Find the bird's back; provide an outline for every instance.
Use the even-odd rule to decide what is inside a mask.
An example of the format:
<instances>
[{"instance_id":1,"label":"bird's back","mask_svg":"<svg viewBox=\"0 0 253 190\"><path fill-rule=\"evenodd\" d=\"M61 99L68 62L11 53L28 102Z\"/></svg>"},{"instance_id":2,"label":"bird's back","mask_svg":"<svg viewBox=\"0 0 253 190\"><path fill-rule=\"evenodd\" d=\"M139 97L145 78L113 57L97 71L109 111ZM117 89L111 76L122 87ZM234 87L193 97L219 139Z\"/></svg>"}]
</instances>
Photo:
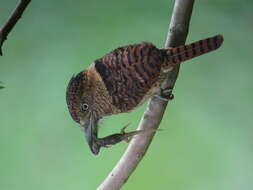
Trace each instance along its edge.
<instances>
[{"instance_id":1,"label":"bird's back","mask_svg":"<svg viewBox=\"0 0 253 190\"><path fill-rule=\"evenodd\" d=\"M95 67L97 71L100 75L105 85L108 92L112 99L114 106L121 110L121 112L127 112L133 109L138 106L151 90L153 86L157 84L161 70L162 64L164 61L164 57L163 52L156 48L153 44L144 42L143 43L126 46L118 48L101 58L95 61Z\"/></svg>"},{"instance_id":2,"label":"bird's back","mask_svg":"<svg viewBox=\"0 0 253 190\"><path fill-rule=\"evenodd\" d=\"M150 43L143 43L126 46L118 48L101 58L95 61L95 67L103 81L109 94L112 98L113 105L123 112L129 111L135 108L147 98L154 94L154 92L162 81L161 77L162 73L183 61L185 61L217 49L220 47L223 41L223 36L217 35L212 37L197 41L187 45L184 45L173 48L163 49L159 49Z\"/></svg>"}]
</instances>

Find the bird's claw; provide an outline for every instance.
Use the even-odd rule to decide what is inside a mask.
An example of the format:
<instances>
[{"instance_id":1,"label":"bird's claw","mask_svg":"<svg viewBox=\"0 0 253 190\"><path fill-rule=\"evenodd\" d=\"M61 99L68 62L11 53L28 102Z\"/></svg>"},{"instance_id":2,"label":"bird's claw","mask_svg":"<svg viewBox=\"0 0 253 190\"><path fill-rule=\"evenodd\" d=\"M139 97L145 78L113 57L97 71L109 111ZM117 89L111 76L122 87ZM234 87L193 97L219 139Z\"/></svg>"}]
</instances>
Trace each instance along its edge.
<instances>
[{"instance_id":1,"label":"bird's claw","mask_svg":"<svg viewBox=\"0 0 253 190\"><path fill-rule=\"evenodd\" d=\"M174 96L172 92L172 88L163 88L165 89L161 89L160 95L157 95L158 98L165 101L173 100L174 98Z\"/></svg>"},{"instance_id":2,"label":"bird's claw","mask_svg":"<svg viewBox=\"0 0 253 190\"><path fill-rule=\"evenodd\" d=\"M157 131L153 129L136 130L136 131L125 132L125 130L129 125L128 123L127 125L123 127L120 131L120 133L116 133L102 138L97 138L96 141L96 145L100 147L103 147L108 148L112 145L116 144L122 141L129 142L131 141L132 137L138 134L143 134Z\"/></svg>"},{"instance_id":3,"label":"bird's claw","mask_svg":"<svg viewBox=\"0 0 253 190\"><path fill-rule=\"evenodd\" d=\"M123 127L120 131L120 134L123 136L125 136L127 133L126 134L125 129L131 124L129 123ZM123 138L123 142L124 141L128 143L130 142L132 137L125 137L127 138Z\"/></svg>"}]
</instances>

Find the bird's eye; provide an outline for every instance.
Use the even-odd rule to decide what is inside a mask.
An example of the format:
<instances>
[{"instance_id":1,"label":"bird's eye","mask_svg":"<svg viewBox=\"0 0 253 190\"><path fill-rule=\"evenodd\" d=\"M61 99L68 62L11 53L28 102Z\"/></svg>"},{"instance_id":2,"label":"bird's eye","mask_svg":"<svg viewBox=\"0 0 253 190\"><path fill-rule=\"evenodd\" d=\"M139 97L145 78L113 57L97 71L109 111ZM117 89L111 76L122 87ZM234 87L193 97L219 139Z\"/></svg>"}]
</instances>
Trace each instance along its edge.
<instances>
[{"instance_id":1,"label":"bird's eye","mask_svg":"<svg viewBox=\"0 0 253 190\"><path fill-rule=\"evenodd\" d=\"M81 107L82 111L87 111L89 107L89 105L85 103L84 104L83 103Z\"/></svg>"}]
</instances>

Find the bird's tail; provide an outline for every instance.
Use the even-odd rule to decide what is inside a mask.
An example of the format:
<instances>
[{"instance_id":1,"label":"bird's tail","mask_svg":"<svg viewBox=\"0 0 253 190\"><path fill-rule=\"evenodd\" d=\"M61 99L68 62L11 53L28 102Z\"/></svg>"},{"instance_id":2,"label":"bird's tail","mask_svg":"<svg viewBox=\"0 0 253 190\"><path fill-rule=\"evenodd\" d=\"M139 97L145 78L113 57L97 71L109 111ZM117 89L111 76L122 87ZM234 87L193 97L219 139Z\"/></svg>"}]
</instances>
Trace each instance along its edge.
<instances>
[{"instance_id":1,"label":"bird's tail","mask_svg":"<svg viewBox=\"0 0 253 190\"><path fill-rule=\"evenodd\" d=\"M193 43L186 45L179 46L174 48L165 49L167 56L168 54L168 59L167 66L172 66L176 65L181 62L188 60L201 55L212 51L218 49L221 45L223 41L223 36L221 35L217 35L212 37L197 41Z\"/></svg>"}]
</instances>

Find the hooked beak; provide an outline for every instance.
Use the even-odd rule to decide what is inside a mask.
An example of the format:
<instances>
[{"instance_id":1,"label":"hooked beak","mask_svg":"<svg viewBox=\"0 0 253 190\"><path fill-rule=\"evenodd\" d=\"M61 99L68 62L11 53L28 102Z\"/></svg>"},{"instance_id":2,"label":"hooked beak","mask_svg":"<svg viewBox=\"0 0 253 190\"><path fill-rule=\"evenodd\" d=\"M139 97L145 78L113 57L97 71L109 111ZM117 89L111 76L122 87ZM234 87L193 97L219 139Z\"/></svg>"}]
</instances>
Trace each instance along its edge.
<instances>
[{"instance_id":1,"label":"hooked beak","mask_svg":"<svg viewBox=\"0 0 253 190\"><path fill-rule=\"evenodd\" d=\"M88 117L82 124L81 122L81 126L85 134L85 137L88 144L92 153L95 155L97 155L99 152L101 146L98 144L97 131L97 122L94 114L91 110L89 114L88 113Z\"/></svg>"}]
</instances>

